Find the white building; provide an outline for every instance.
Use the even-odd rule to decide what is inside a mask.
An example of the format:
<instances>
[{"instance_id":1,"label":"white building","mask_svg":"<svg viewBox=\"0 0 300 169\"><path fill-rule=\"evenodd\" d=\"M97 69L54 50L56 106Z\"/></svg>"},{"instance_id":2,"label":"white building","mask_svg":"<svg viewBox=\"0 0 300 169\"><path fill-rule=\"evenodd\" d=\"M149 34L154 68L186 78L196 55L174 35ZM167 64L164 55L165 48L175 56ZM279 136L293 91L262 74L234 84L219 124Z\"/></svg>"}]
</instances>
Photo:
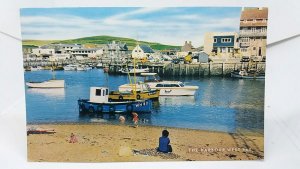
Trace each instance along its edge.
<instances>
[{"instance_id":1,"label":"white building","mask_svg":"<svg viewBox=\"0 0 300 169\"><path fill-rule=\"evenodd\" d=\"M78 58L80 60L84 58L94 58L101 57L103 54L103 49L101 48L83 48L81 49L74 49L71 51L72 55L72 56L76 57L76 59Z\"/></svg>"},{"instance_id":2,"label":"white building","mask_svg":"<svg viewBox=\"0 0 300 169\"><path fill-rule=\"evenodd\" d=\"M55 62L53 61L59 61L66 60L71 58L71 55L69 54L55 54L51 56L49 56L49 61Z\"/></svg>"},{"instance_id":3,"label":"white building","mask_svg":"<svg viewBox=\"0 0 300 169\"><path fill-rule=\"evenodd\" d=\"M55 50L53 49L40 47L38 48L33 48L32 50L32 54L33 54L39 57L48 56L50 56L54 54L55 52Z\"/></svg>"},{"instance_id":4,"label":"white building","mask_svg":"<svg viewBox=\"0 0 300 169\"><path fill-rule=\"evenodd\" d=\"M143 58L147 58L152 54L154 53L153 49L150 46L146 45L137 45L132 51L132 58L142 59Z\"/></svg>"}]
</instances>

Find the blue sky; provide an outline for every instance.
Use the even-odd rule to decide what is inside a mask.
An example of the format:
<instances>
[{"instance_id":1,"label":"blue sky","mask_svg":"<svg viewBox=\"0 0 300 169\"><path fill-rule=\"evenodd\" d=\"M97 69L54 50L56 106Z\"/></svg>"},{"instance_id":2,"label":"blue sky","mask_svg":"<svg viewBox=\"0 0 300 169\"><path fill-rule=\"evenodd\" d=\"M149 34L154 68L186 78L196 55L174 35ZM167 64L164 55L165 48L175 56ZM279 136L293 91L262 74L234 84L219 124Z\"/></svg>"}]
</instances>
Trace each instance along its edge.
<instances>
[{"instance_id":1,"label":"blue sky","mask_svg":"<svg viewBox=\"0 0 300 169\"><path fill-rule=\"evenodd\" d=\"M206 7L198 7L154 8L144 8L114 7L112 8L104 7L102 8L27 8L21 9L21 19L22 35L23 39L37 39L44 40L71 39L89 36L105 35L127 37L147 41L159 42L164 44L181 45L186 41L192 41L193 45L197 47L203 44L203 39L205 32L227 32L238 31L239 27L239 19L242 8L236 7L216 7L212 8Z\"/></svg>"}]
</instances>

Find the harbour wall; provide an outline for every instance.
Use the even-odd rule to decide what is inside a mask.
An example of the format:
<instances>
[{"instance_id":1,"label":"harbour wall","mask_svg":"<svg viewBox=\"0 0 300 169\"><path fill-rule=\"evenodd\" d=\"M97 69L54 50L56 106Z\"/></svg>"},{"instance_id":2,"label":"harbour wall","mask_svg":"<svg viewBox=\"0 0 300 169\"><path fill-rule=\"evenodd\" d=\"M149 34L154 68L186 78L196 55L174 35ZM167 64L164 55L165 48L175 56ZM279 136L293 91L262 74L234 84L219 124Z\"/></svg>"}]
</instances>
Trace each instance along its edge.
<instances>
[{"instance_id":1,"label":"harbour wall","mask_svg":"<svg viewBox=\"0 0 300 169\"><path fill-rule=\"evenodd\" d=\"M208 76L229 76L232 71L244 69L248 70L253 69L251 70L256 70L261 72L265 72L265 63L215 63L211 62L209 63L187 64L174 64L172 63L160 65L148 64L143 65L139 65L139 68L149 68L149 72L156 73L163 77L164 76L203 76L201 77ZM119 69L124 68L124 65L114 64L116 65L109 65L109 73L115 74L119 74L120 73Z\"/></svg>"},{"instance_id":2,"label":"harbour wall","mask_svg":"<svg viewBox=\"0 0 300 169\"><path fill-rule=\"evenodd\" d=\"M228 62L211 62L209 63L182 64L164 63L138 63L138 68L149 68L149 71L153 73L157 73L161 76L228 76L233 71L243 69L250 70L248 69L256 70L261 72L265 72L265 62L252 62L254 63L246 62L232 62L234 63ZM91 63L95 65L100 62L105 66L109 67L109 74L120 74L120 69L132 66L132 63L128 65L121 62L123 61L110 59L104 60L84 60L80 61L72 60L54 62L44 61L24 61L24 67L33 66L40 66L49 67L53 66L57 67L61 67L68 64L72 64L79 63L84 64Z\"/></svg>"}]
</instances>

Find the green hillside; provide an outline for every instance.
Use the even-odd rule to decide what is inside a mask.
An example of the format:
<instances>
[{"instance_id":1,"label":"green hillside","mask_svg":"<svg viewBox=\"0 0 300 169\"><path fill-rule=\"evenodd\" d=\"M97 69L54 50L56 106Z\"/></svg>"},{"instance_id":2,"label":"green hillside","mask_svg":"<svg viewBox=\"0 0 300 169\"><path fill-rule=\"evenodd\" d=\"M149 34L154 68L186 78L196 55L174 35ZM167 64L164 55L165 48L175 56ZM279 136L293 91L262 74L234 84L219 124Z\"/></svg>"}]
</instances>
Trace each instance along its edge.
<instances>
[{"instance_id":1,"label":"green hillside","mask_svg":"<svg viewBox=\"0 0 300 169\"><path fill-rule=\"evenodd\" d=\"M87 37L75 39L63 40L44 40L46 41L40 40L23 40L23 46L26 47L31 47L44 45L48 44L55 43L78 44L92 44L103 45L108 43L109 42L114 41L118 41L124 43L126 43L129 49L133 49L136 46L137 42L135 39L125 38L121 37L105 36L93 36L91 37ZM162 44L154 42L139 41L140 44L146 44L150 46L154 49L159 50L180 48L180 46L175 46Z\"/></svg>"}]
</instances>

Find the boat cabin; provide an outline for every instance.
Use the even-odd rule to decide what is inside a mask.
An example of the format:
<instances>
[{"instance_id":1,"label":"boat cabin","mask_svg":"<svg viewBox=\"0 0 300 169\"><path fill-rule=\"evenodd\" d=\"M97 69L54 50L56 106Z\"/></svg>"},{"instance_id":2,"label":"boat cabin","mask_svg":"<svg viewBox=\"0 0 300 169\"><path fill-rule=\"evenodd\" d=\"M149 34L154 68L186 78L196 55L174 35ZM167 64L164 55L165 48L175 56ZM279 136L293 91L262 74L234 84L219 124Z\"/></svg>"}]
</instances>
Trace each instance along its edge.
<instances>
[{"instance_id":1,"label":"boat cabin","mask_svg":"<svg viewBox=\"0 0 300 169\"><path fill-rule=\"evenodd\" d=\"M105 87L91 87L90 90L90 99L89 101L93 103L107 103L108 101L109 93L109 89Z\"/></svg>"},{"instance_id":2,"label":"boat cabin","mask_svg":"<svg viewBox=\"0 0 300 169\"><path fill-rule=\"evenodd\" d=\"M159 83L154 87L184 87L184 84L181 82L175 83L177 82L173 83Z\"/></svg>"},{"instance_id":3,"label":"boat cabin","mask_svg":"<svg viewBox=\"0 0 300 169\"><path fill-rule=\"evenodd\" d=\"M158 74L156 73L141 73L141 76L144 76L144 81L145 83L150 82L161 82L162 81Z\"/></svg>"}]
</instances>

